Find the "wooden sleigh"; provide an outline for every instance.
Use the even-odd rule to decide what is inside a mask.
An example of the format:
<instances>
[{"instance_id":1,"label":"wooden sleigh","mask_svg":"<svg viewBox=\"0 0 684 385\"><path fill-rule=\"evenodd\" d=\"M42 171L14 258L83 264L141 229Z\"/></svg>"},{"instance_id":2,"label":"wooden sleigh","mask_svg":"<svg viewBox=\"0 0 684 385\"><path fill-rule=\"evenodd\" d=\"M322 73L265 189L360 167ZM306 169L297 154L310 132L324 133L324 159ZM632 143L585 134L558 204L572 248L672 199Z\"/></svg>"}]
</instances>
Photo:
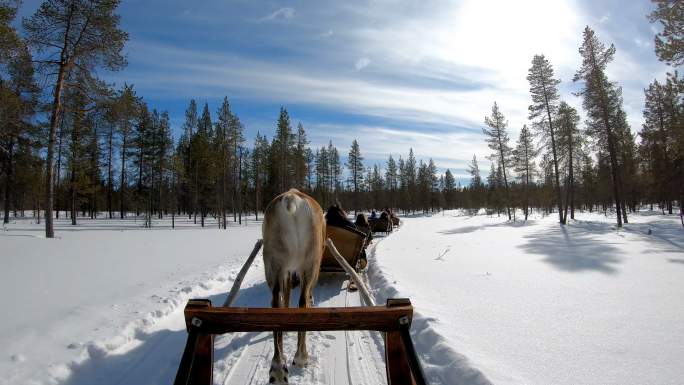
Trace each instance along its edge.
<instances>
[{"instance_id":1,"label":"wooden sleigh","mask_svg":"<svg viewBox=\"0 0 684 385\"><path fill-rule=\"evenodd\" d=\"M356 267L362 257L362 253L367 245L367 234L354 228L326 225L326 237L331 239L337 247L339 252L351 267ZM321 272L340 272L344 271L343 267L340 265L332 254L329 248L325 248L321 265ZM365 260L362 264L361 268L365 268Z\"/></svg>"},{"instance_id":2,"label":"wooden sleigh","mask_svg":"<svg viewBox=\"0 0 684 385\"><path fill-rule=\"evenodd\" d=\"M189 301L185 308L184 313L188 336L174 384L179 385L213 385L214 335L239 332L280 331L284 332L301 331L371 330L383 333L385 344L385 355L387 380L389 385L422 385L426 384L422 369L410 335L410 328L414 309L408 299L388 299L384 306L376 306L369 292L354 269L340 253L330 238L325 242L331 255L359 286L361 297L368 306L364 307L298 308L266 308L230 307L236 295L245 273L261 246L261 241L258 241L252 253L240 272L227 298L222 307L213 307L211 301L206 299L194 299Z\"/></svg>"},{"instance_id":3,"label":"wooden sleigh","mask_svg":"<svg viewBox=\"0 0 684 385\"><path fill-rule=\"evenodd\" d=\"M388 233L392 232L393 228L393 224L391 220L385 217L378 218L370 219L368 221L370 225L372 233L382 232L383 233Z\"/></svg>"}]
</instances>

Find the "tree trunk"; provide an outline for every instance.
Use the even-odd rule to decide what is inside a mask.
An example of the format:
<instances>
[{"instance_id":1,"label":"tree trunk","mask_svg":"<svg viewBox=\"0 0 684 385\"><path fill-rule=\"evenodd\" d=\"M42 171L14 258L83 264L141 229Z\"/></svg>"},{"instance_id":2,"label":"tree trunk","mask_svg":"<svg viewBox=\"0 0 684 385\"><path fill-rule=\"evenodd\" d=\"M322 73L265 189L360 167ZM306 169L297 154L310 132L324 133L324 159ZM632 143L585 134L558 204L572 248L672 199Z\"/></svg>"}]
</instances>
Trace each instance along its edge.
<instances>
[{"instance_id":1,"label":"tree trunk","mask_svg":"<svg viewBox=\"0 0 684 385\"><path fill-rule=\"evenodd\" d=\"M119 199L120 199L119 205L120 213L120 218L123 219L125 218L125 205L124 207L126 184L126 161L127 139L127 121L124 125L122 132L121 167Z\"/></svg>"},{"instance_id":2,"label":"tree trunk","mask_svg":"<svg viewBox=\"0 0 684 385\"><path fill-rule=\"evenodd\" d=\"M241 189L242 183L242 163L241 165L242 157L242 148L240 148L239 151L238 172L238 184L237 188L238 192L238 208L239 224L241 224L242 214L242 193Z\"/></svg>"},{"instance_id":3,"label":"tree trunk","mask_svg":"<svg viewBox=\"0 0 684 385\"><path fill-rule=\"evenodd\" d=\"M109 219L113 219L113 183L112 178L113 174L112 170L113 152L113 124L110 128L108 139L108 157L107 166L108 170L107 201L107 207L109 215Z\"/></svg>"},{"instance_id":4,"label":"tree trunk","mask_svg":"<svg viewBox=\"0 0 684 385\"><path fill-rule=\"evenodd\" d=\"M54 198L54 150L56 139L57 126L59 122L58 116L61 110L61 97L66 69L66 64L63 60L59 66L57 81L55 87L50 122L49 136L46 159L46 177L45 181L46 187L45 210L46 238L54 238L53 210Z\"/></svg>"},{"instance_id":5,"label":"tree trunk","mask_svg":"<svg viewBox=\"0 0 684 385\"><path fill-rule=\"evenodd\" d=\"M10 138L10 142L8 146L8 151L7 160L5 164L6 178L4 193L4 210L3 223L5 224L9 223L9 208L11 199L13 195L12 190L14 186L13 173L13 152L14 142L12 138Z\"/></svg>"}]
</instances>

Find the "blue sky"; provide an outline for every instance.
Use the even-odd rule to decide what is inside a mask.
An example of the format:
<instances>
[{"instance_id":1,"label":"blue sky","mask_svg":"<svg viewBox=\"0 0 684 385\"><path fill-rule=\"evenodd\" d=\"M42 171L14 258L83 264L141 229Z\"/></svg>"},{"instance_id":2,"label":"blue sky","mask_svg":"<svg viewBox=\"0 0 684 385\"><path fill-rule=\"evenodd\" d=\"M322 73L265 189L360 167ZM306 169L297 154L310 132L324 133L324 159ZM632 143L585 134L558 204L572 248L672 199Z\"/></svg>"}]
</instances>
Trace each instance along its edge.
<instances>
[{"instance_id":1,"label":"blue sky","mask_svg":"<svg viewBox=\"0 0 684 385\"><path fill-rule=\"evenodd\" d=\"M551 60L562 83L562 97L581 111L581 101L571 93L578 87L570 81L579 64L578 49L585 24L594 28L602 41L616 44L617 56L609 68L609 77L624 87L625 106L633 131L641 129L644 87L655 78L662 79L668 68L657 61L653 52L654 27L646 18L652 7L650 1L521 0L473 1L408 0L334 1L123 0L120 10L123 28L131 35L125 50L130 65L118 73L99 73L104 78L119 85L130 82L152 107L170 112L175 132L179 131L189 99L194 97L201 105L208 101L213 116L224 95L245 124L250 144L257 130L271 137L281 104L288 109L294 126L301 120L314 147L332 141L345 155L354 137L358 139L367 164L384 163L389 154L405 156L411 146L419 159L434 158L441 169L450 168L457 176L465 177L465 164L476 154L485 173L489 166L481 127L495 100L508 119L513 141L527 120L528 86L525 78L533 55L542 52ZM30 15L41 1L25 0L20 15Z\"/></svg>"}]
</instances>

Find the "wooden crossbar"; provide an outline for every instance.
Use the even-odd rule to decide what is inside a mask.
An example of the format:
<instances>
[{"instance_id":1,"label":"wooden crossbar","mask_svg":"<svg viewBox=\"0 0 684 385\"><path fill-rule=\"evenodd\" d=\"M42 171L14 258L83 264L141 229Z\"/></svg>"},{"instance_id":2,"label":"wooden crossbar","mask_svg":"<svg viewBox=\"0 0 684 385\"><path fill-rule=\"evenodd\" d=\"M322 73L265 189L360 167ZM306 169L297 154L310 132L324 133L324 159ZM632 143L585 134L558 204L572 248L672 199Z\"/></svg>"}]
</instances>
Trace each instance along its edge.
<instances>
[{"instance_id":1,"label":"wooden crossbar","mask_svg":"<svg viewBox=\"0 0 684 385\"><path fill-rule=\"evenodd\" d=\"M412 320L413 309L410 304L394 306L308 308L259 308L217 307L205 306L205 301L199 302L190 301L186 307L185 312L186 324L189 330L196 330L203 333L218 334L237 332L268 331L320 331L343 330L362 330L391 331L400 329L400 319Z\"/></svg>"},{"instance_id":2,"label":"wooden crossbar","mask_svg":"<svg viewBox=\"0 0 684 385\"><path fill-rule=\"evenodd\" d=\"M392 385L424 385L425 380L408 333L413 315L413 307L408 299L388 299L386 306L330 308L250 308L212 307L210 300L190 300L185 309L185 315L188 338L175 381L176 385L200 384L207 385L212 384L213 344L213 335L235 332L276 331L305 331L360 330L373 330L385 333L385 352L388 383Z\"/></svg>"}]
</instances>

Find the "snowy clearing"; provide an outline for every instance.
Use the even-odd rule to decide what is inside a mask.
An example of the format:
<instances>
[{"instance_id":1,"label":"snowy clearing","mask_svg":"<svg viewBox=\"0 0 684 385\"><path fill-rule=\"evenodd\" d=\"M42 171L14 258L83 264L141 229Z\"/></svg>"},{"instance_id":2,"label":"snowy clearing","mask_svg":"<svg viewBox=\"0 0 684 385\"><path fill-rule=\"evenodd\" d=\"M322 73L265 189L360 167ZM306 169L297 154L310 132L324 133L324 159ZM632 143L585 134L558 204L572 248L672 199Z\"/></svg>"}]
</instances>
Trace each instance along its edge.
<instances>
[{"instance_id":1,"label":"snowy clearing","mask_svg":"<svg viewBox=\"0 0 684 385\"><path fill-rule=\"evenodd\" d=\"M386 294L410 297L421 317L416 323L428 326L421 332L414 327L419 347L445 344L455 351L447 378L443 375L445 366L427 369L428 374L439 375L443 383L548 384L679 384L684 375L681 359L684 355L684 232L677 216L647 215L632 216L624 231L615 231L614 218L581 213L569 226L561 227L554 216L510 223L501 218L484 216L470 217L447 212L430 217L405 219L400 235L378 245L371 263L388 286ZM427 352L427 363L444 364L444 359Z\"/></svg>"},{"instance_id":2,"label":"snowy clearing","mask_svg":"<svg viewBox=\"0 0 684 385\"><path fill-rule=\"evenodd\" d=\"M611 218L586 214L562 229L553 216L509 223L500 218L447 212L430 217L405 217L400 230L386 237L378 236L369 251L369 282L379 303L390 297L410 297L417 311L412 330L430 384L676 384L684 374L678 359L684 355L684 308L680 297L684 286L684 234L676 216L634 215L625 230L616 231ZM172 383L186 338L182 310L188 298L207 297L220 304L256 239L260 237L260 223L249 221L226 231L210 228L201 229L185 219L179 220L178 229L170 231L168 222L158 222L152 230L142 229L139 221L84 220L77 228L60 221L55 240L43 239L42 227L24 219L11 224L0 235L2 258L0 286L7 294L0 304L9 311L0 323L0 384L117 384L130 383L165 384ZM310 365L303 370L292 368L290 382L300 384L332 383L385 384L382 339L373 332L309 332ZM271 333L237 333L216 338L214 376L216 385L266 383L273 345ZM347 292L344 274L324 274L314 292L316 306L358 306L358 293ZM269 306L270 293L264 281L262 260L258 256L244 283L235 306ZM284 352L290 360L296 346L296 333L287 333Z\"/></svg>"}]
</instances>

